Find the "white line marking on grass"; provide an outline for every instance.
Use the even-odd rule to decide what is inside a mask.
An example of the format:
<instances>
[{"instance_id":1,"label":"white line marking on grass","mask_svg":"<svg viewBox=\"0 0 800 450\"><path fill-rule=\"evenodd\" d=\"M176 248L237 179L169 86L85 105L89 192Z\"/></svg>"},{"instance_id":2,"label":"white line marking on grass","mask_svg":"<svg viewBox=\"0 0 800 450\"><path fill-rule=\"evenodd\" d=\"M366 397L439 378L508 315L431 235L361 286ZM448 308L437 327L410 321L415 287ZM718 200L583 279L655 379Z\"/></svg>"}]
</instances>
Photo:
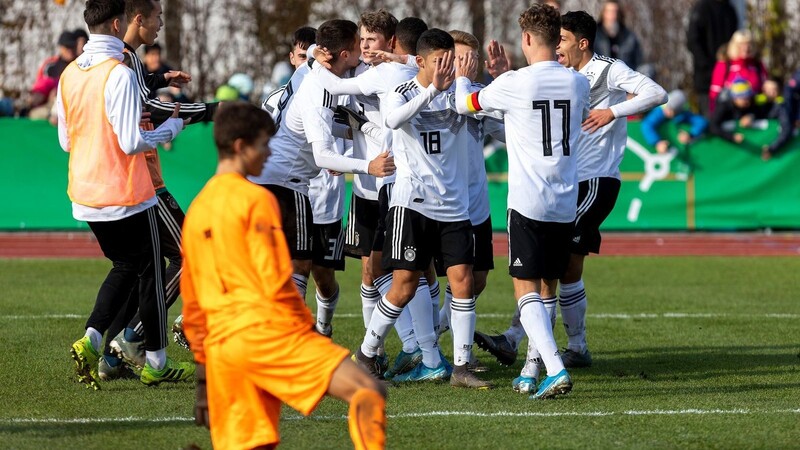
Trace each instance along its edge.
<instances>
[{"instance_id":1,"label":"white line marking on grass","mask_svg":"<svg viewBox=\"0 0 800 450\"><path fill-rule=\"evenodd\" d=\"M781 314L777 313L759 314L737 314L715 313L689 313L671 312L669 313L639 313L635 314L621 313L606 313L588 314L587 317L593 319L616 319L623 320L646 319L696 319L719 318L760 318L783 319L800 319L800 314ZM41 315L0 315L0 320L48 320L71 319L84 319L89 316L85 314L45 314ZM487 313L477 314L477 318L491 319L495 318L506 319L510 319L511 314ZM340 313L333 316L338 319L363 319L362 314L346 313Z\"/></svg>"},{"instance_id":2,"label":"white line marking on grass","mask_svg":"<svg viewBox=\"0 0 800 450\"><path fill-rule=\"evenodd\" d=\"M76 314L45 314L43 315L0 315L0 320L36 320L59 319L84 319L88 317L87 313L82 315Z\"/></svg>"},{"instance_id":3,"label":"white line marking on grass","mask_svg":"<svg viewBox=\"0 0 800 450\"><path fill-rule=\"evenodd\" d=\"M447 417L519 418L530 417L596 417L619 416L653 416L672 415L677 416L700 415L717 415L800 414L800 409L755 410L741 409L732 409L728 410L720 409L684 409L682 410L630 410L618 412L612 411L519 412L504 411L492 412L464 411L437 411L410 413L388 414L388 419ZM104 418L23 418L0 419L0 424L85 424L142 422L149 423L180 422L193 422L195 418L178 416L154 418L128 416L130 417ZM327 421L332 420L347 420L345 415L331 416L313 415L307 418L299 415L292 414L281 418L285 420L302 420L306 419Z\"/></svg>"}]
</instances>

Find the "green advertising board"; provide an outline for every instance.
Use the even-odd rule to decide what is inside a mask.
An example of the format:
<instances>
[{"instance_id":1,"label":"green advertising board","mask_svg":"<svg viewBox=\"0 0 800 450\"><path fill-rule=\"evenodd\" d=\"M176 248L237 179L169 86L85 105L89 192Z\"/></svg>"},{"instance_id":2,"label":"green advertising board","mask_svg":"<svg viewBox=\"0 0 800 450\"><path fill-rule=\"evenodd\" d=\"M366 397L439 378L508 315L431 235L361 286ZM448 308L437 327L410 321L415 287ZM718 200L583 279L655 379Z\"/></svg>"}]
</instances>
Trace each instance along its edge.
<instances>
[{"instance_id":1,"label":"green advertising board","mask_svg":"<svg viewBox=\"0 0 800 450\"><path fill-rule=\"evenodd\" d=\"M760 160L760 146L774 138L778 127L771 123L747 131L744 145L735 145L714 137L706 137L666 155L658 155L643 142L638 122L629 122L628 148L621 167L623 182L617 205L603 227L608 230L737 230L767 228L793 229L800 228L800 143L798 137L779 155L767 162ZM5 205L0 215L0 230L18 230L87 229L87 225L72 219L70 202L66 194L68 154L60 150L56 128L45 122L0 118L0 141L3 163L0 167L0 182ZM216 160L210 125L197 124L189 127L176 140L170 151L161 150L164 177L170 190L184 209L214 172ZM507 188L504 173L508 159L501 148L487 156L487 170L491 173L489 186L494 228L504 229ZM676 130L667 128L663 132L674 137Z\"/></svg>"}]
</instances>

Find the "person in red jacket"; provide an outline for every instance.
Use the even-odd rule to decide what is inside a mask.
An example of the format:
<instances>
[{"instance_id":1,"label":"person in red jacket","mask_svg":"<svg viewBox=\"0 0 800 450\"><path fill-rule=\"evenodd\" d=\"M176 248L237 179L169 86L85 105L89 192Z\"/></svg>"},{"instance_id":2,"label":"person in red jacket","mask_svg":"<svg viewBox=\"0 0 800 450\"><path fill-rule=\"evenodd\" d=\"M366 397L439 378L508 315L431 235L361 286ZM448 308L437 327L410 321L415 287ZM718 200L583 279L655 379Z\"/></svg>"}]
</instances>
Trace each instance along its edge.
<instances>
[{"instance_id":1,"label":"person in red jacket","mask_svg":"<svg viewBox=\"0 0 800 450\"><path fill-rule=\"evenodd\" d=\"M718 61L712 74L712 80L709 92L709 109L713 113L718 99L721 94L724 98L732 83L738 78L748 81L753 91L754 95L760 93L768 75L767 70L762 61L757 57L754 47L752 35L749 30L739 30L734 33L727 46L726 59Z\"/></svg>"}]
</instances>

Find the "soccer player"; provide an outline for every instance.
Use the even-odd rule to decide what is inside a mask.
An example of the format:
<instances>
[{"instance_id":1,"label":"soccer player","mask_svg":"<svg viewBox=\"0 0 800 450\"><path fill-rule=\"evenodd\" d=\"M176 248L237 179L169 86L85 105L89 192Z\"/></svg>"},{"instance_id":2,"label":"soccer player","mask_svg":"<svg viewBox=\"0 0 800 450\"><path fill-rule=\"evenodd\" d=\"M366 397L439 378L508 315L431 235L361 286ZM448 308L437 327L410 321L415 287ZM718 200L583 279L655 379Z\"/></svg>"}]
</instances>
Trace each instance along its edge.
<instances>
[{"instance_id":1,"label":"soccer player","mask_svg":"<svg viewBox=\"0 0 800 450\"><path fill-rule=\"evenodd\" d=\"M124 63L134 71L139 85L138 91L145 112L149 113L150 127L158 126L166 120L175 108L175 103L164 103L155 98L155 91L174 83L183 83L192 80L188 74L177 71L169 71L163 74L148 73L147 69L136 53L136 49L143 45L153 45L163 24L161 3L156 0L126 0L127 28L125 38ZM157 211L161 253L169 261L165 278L165 302L168 309L174 304L180 294L179 290L181 267L180 232L185 214L166 186L163 177L157 148L145 152L150 175L158 198ZM120 362L124 359L131 368L142 369L145 360L142 322L135 308L138 303L135 295L128 300L128 311L117 318L108 331L109 337L103 357L100 362L99 375L104 380L116 378L126 373ZM218 103L181 104L179 116L191 123L208 123L212 118ZM180 329L180 317L172 329Z\"/></svg>"},{"instance_id":2,"label":"soccer player","mask_svg":"<svg viewBox=\"0 0 800 450\"><path fill-rule=\"evenodd\" d=\"M369 173L376 176L384 176L394 172L394 160L385 152L370 161L346 157L334 151L334 131L338 132L339 137L346 137L343 127L333 127L332 122L338 99L323 88L316 76L312 74L303 75L299 69L293 76L285 94L292 99L279 116L279 129L272 143L274 154L259 176L251 176L250 180L266 187L277 197L281 208L283 221L295 270L294 280L303 298L305 294L312 264L312 212L308 195L309 181L318 174L321 168L343 173ZM332 52L332 71L340 77L359 63L358 31L356 23L344 20L330 20L321 25L317 33L317 42ZM288 92L290 85L293 92L296 80L303 77L295 95ZM335 290L332 286L326 289Z\"/></svg>"},{"instance_id":3,"label":"soccer player","mask_svg":"<svg viewBox=\"0 0 800 450\"><path fill-rule=\"evenodd\" d=\"M566 367L590 367L592 362L585 334L586 298L582 276L585 257L590 253L599 253L601 238L599 228L616 203L621 183L619 168L627 141L627 116L643 113L667 102L668 96L664 89L646 76L627 67L624 62L595 54L593 48L595 24L587 19L587 12L570 12L563 16L562 39L558 49L560 62L583 73L592 80L591 114L583 129L589 133L586 153L579 160L579 210L568 269L561 283L558 301L569 344L563 355ZM553 290L549 296L556 297Z\"/></svg>"},{"instance_id":4,"label":"soccer player","mask_svg":"<svg viewBox=\"0 0 800 450\"><path fill-rule=\"evenodd\" d=\"M179 104L170 118L154 131L139 131L142 109L135 73L123 64L123 36L125 32L125 4L123 0L87 0L83 17L92 33L82 55L64 71L59 83L57 101L59 142L64 150L70 152L68 193L73 205L73 215L76 220L86 221L96 237L106 257L114 264L99 291L93 311L86 324L86 335L72 345L71 351L79 381L98 390L99 351L103 334L120 311L132 290L138 290L138 304L144 325L146 360L139 380L148 385L188 379L193 376L195 368L192 363L176 363L166 357L166 309L163 284L164 268L160 253L156 213L157 198L143 152L173 139L183 128L185 122L178 118Z\"/></svg>"},{"instance_id":5,"label":"soccer player","mask_svg":"<svg viewBox=\"0 0 800 450\"><path fill-rule=\"evenodd\" d=\"M557 51L560 64L579 71L591 80L591 113L582 126L586 136L585 150L578 158L578 175L579 187L576 223L567 270L561 279L558 300L569 344L563 355L564 365L569 368L590 367L593 361L586 341L585 322L587 301L582 276L585 257L590 253L599 253L601 238L599 227L614 207L621 184L619 166L622 160L627 139L627 116L645 112L667 102L668 96L664 89L646 76L631 69L622 61L595 54L592 49L597 24L586 11L567 12L562 18L561 38ZM513 326L501 336L486 336L487 347L497 349L492 353L509 355L509 343L518 345L518 327ZM551 299L551 315L554 323L556 291L548 288L542 297Z\"/></svg>"},{"instance_id":6,"label":"soccer player","mask_svg":"<svg viewBox=\"0 0 800 450\"><path fill-rule=\"evenodd\" d=\"M295 70L301 69L307 61L307 49L316 42L316 29L310 27L304 26L295 31L293 39L293 51L289 53L290 61ZM287 88L292 83L288 83L270 93L263 103L262 108L270 113L270 114L278 123L279 111L286 108L289 97L295 92L290 89L290 93L283 96ZM301 75L308 73L306 68ZM298 84L294 88L300 85Z\"/></svg>"},{"instance_id":7,"label":"soccer player","mask_svg":"<svg viewBox=\"0 0 800 450\"><path fill-rule=\"evenodd\" d=\"M183 227L184 274L182 280L184 328L198 365L198 402L196 406L196 420L209 428L215 449L274 448L279 442L279 423L281 404L285 403L305 415L310 414L326 394L351 403L348 417L350 434L356 449L382 449L385 445L385 388L348 359L348 351L313 331L313 319L292 281L293 268L282 227L278 202L270 192L247 181L246 176L259 176L270 153L269 140L276 128L267 112L244 102L222 105L215 118L214 137L219 157L217 171L191 204Z\"/></svg>"},{"instance_id":8,"label":"soccer player","mask_svg":"<svg viewBox=\"0 0 800 450\"><path fill-rule=\"evenodd\" d=\"M358 112L349 114L358 122L360 114L369 121L362 126L354 125L354 153L371 158L391 147L391 131L381 125L377 131L366 126L374 123L383 124L388 107L386 101L387 95L398 85L413 78L419 70L414 59L409 65L384 61L373 54L393 49L400 55L410 55L416 53L417 40L428 27L421 19L410 17L399 22L385 10L362 13L360 29L364 62L356 68L354 78L342 79L332 74L321 64L314 64L314 71L331 94L352 95ZM353 186L353 198L348 222L347 241L351 255L362 255L362 280L361 293L364 324L368 326L377 303L390 287L391 274L382 268L381 259L385 229L385 217L387 213L394 176L380 178L355 175ZM383 346L378 348L378 358L384 377L388 378L412 370L423 358L417 341L412 315L416 309L405 309L394 325L403 345L391 368L387 367ZM439 294L438 282L433 276L429 296L421 289L415 301L431 303L435 297L437 311Z\"/></svg>"},{"instance_id":9,"label":"soccer player","mask_svg":"<svg viewBox=\"0 0 800 450\"><path fill-rule=\"evenodd\" d=\"M423 354L422 363L406 374L395 376L394 381L450 380L451 385L482 389L490 388L490 384L468 371L475 320L475 305L472 282L473 241L468 212L467 157L463 152L467 145L466 118L451 108L449 89L454 79L453 66L454 41L450 35L440 29L428 29L418 40L416 61L420 69L416 77L398 86L387 96L388 114L385 118L386 126L394 130L392 137L392 149L397 159L398 171L390 202L383 253L383 266L393 271L390 290L381 299L373 314L365 338L355 356L359 363L375 372L376 353L388 330L419 290L428 291L427 283L420 278L430 266L434 256L441 258L453 291L452 316L454 339L454 366L451 373L438 351L430 301L408 306L419 308L420 323L415 333Z\"/></svg>"},{"instance_id":10,"label":"soccer player","mask_svg":"<svg viewBox=\"0 0 800 450\"><path fill-rule=\"evenodd\" d=\"M546 289L554 289L565 270L569 259L569 245L576 213L577 187L577 165L575 153L580 153L579 144L582 118L588 113L589 87L585 77L558 64L555 60L555 48L559 41L560 19L558 11L547 5L535 4L520 15L519 22L522 32L522 50L530 66L503 74L482 90L470 93L470 79L463 77L458 78L455 103L460 112L499 111L504 114L509 162L508 232L509 236L509 265L522 324L529 338L541 353L548 375L536 389L535 380L523 380L534 385L527 388L534 398L549 398L569 392L573 384L559 356L548 315L542 302L542 292ZM520 381L521 376L511 384L516 388ZM469 63L472 55L468 55L463 64Z\"/></svg>"},{"instance_id":11,"label":"soccer player","mask_svg":"<svg viewBox=\"0 0 800 450\"><path fill-rule=\"evenodd\" d=\"M488 190L488 183L483 154L484 137L488 134L503 142L505 138L503 122L491 117L478 118L468 117L467 125L470 138L469 143L469 213L475 244L475 262L473 266L474 294L476 298L482 293L486 286L489 271L494 268L493 258L492 228ZM474 35L458 30L453 30L449 32L455 41L455 58L464 59L469 52L477 62L480 43ZM441 334L450 329L450 307L452 292L448 284L446 289L445 300L440 311L438 333ZM477 65L474 71L465 75L472 81L472 89L479 90L483 88L482 84L475 82L477 75Z\"/></svg>"}]
</instances>

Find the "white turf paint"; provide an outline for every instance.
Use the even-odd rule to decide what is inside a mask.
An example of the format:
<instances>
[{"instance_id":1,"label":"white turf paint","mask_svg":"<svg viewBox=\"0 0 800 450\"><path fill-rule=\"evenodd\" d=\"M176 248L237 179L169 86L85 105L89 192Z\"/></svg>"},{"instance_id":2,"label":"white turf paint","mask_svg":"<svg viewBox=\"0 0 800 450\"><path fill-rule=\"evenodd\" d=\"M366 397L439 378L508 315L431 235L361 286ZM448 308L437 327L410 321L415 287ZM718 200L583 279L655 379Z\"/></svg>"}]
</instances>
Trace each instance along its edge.
<instances>
[{"instance_id":1,"label":"white turf paint","mask_svg":"<svg viewBox=\"0 0 800 450\"><path fill-rule=\"evenodd\" d=\"M611 411L563 412L511 412L507 411L491 412L459 411L436 411L413 413L389 414L388 419L448 417L514 418L537 417L541 418L556 417L597 417L620 416L680 416L703 415L769 415L776 414L781 415L800 414L800 409L755 410L741 409L732 409L728 410L718 409L686 409L682 410L629 410L617 412ZM193 422L194 418L176 416L172 417L150 418L129 416L117 418L68 418L64 419L54 418L24 418L4 419L0 420L0 424L83 424L143 422L150 423ZM337 420L346 420L347 416L318 416L312 415L307 419L324 421ZM290 415L282 418L286 420L302 420L306 418L298 415Z\"/></svg>"},{"instance_id":2,"label":"white turf paint","mask_svg":"<svg viewBox=\"0 0 800 450\"><path fill-rule=\"evenodd\" d=\"M672 313L639 313L635 314L619 313L609 313L587 314L587 317L591 319L618 319L622 320L645 319L696 319L719 318L756 318L785 319L800 319L800 314L779 314L775 313L759 314L737 314L715 313L684 313L674 312ZM0 315L0 320L49 320L72 319L84 319L89 316L86 314L46 314L42 315ZM511 319L509 314L487 313L483 314L477 314L477 318L492 318ZM334 318L341 319L363 319L362 314L342 313L334 314Z\"/></svg>"}]
</instances>

